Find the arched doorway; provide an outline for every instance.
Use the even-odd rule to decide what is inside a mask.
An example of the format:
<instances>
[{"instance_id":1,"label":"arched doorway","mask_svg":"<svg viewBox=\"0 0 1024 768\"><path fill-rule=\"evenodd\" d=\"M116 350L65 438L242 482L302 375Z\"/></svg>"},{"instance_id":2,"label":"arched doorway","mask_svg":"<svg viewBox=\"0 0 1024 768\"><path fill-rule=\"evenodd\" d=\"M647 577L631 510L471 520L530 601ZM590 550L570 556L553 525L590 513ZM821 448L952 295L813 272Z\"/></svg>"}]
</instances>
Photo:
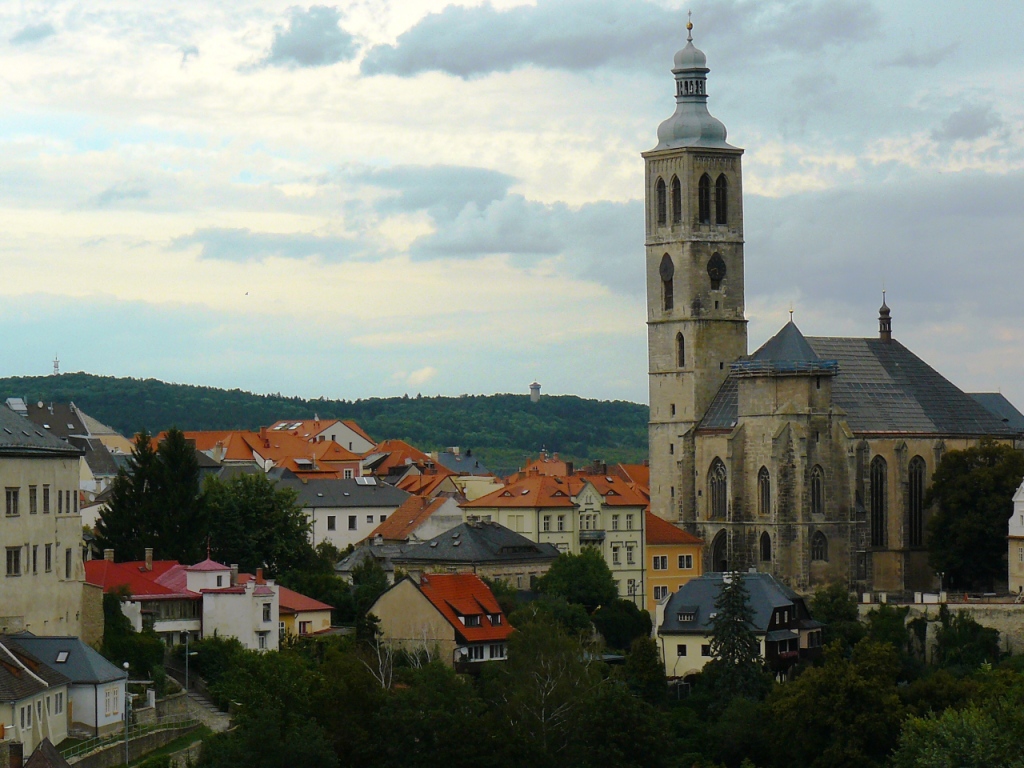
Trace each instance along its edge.
<instances>
[{"instance_id":1,"label":"arched doorway","mask_svg":"<svg viewBox=\"0 0 1024 768\"><path fill-rule=\"evenodd\" d=\"M725 572L729 571L727 536L726 531L720 531L713 541L711 562L712 566L711 570L717 572Z\"/></svg>"}]
</instances>

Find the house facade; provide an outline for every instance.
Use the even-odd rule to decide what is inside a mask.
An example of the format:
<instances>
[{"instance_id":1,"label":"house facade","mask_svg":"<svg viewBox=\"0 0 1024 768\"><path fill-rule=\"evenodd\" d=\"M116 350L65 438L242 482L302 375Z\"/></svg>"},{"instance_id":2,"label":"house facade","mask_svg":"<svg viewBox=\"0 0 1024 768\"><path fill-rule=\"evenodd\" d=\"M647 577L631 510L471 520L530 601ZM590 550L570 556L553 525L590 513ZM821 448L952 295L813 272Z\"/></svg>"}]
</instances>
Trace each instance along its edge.
<instances>
[{"instance_id":1,"label":"house facade","mask_svg":"<svg viewBox=\"0 0 1024 768\"><path fill-rule=\"evenodd\" d=\"M448 665L464 670L485 661L501 661L507 657L507 641L513 630L493 595L481 579L471 574L423 575L418 582L410 576L400 580L380 596L368 611L378 618L383 640L395 647L414 653L427 653Z\"/></svg>"},{"instance_id":2,"label":"house facade","mask_svg":"<svg viewBox=\"0 0 1024 768\"><path fill-rule=\"evenodd\" d=\"M281 586L277 586L279 605L279 633L282 638L288 635L295 636L303 636L318 633L331 628L331 606Z\"/></svg>"},{"instance_id":3,"label":"house facade","mask_svg":"<svg viewBox=\"0 0 1024 768\"><path fill-rule=\"evenodd\" d=\"M83 629L83 602L88 591L84 586L83 545L79 495L81 450L55 437L7 407L0 407L0 481L5 493L0 523L0 541L4 554L4 577L0 582L0 631L14 632L28 630L41 634L80 635Z\"/></svg>"},{"instance_id":4,"label":"house facade","mask_svg":"<svg viewBox=\"0 0 1024 768\"><path fill-rule=\"evenodd\" d=\"M703 572L703 541L691 534L646 511L645 516L645 536L646 542L647 590L646 608L653 618L657 604L670 594L680 589L692 579L701 576Z\"/></svg>"},{"instance_id":5,"label":"house facade","mask_svg":"<svg viewBox=\"0 0 1024 768\"><path fill-rule=\"evenodd\" d=\"M562 477L533 474L471 502L461 504L468 518L496 522L534 542L553 545L559 552L581 553L583 547L593 547L602 554L611 571L621 598L632 600L642 609L646 604L644 581L645 546L643 527L646 500L620 478L612 476L578 476Z\"/></svg>"},{"instance_id":6,"label":"house facade","mask_svg":"<svg viewBox=\"0 0 1024 768\"><path fill-rule=\"evenodd\" d=\"M656 637L667 677L684 680L697 673L712 659L711 650L712 627L716 614L715 603L728 579L743 578L752 612L751 629L758 638L760 653L769 669L781 680L788 679L789 669L802 658L814 658L821 653L821 624L813 620L803 598L768 574L754 572L741 574L712 572L692 580L673 594L658 603L655 615Z\"/></svg>"},{"instance_id":7,"label":"house facade","mask_svg":"<svg viewBox=\"0 0 1024 768\"><path fill-rule=\"evenodd\" d=\"M1013 500L1013 511L1008 522L1008 580L1010 593L1020 595L1024 594L1024 484L1023 482L1014 495Z\"/></svg>"},{"instance_id":8,"label":"house facade","mask_svg":"<svg viewBox=\"0 0 1024 768\"><path fill-rule=\"evenodd\" d=\"M21 742L25 754L31 753L45 737L55 744L67 738L69 730L69 695L70 679L21 647L9 637L0 635L0 722L3 726L3 738Z\"/></svg>"}]
</instances>

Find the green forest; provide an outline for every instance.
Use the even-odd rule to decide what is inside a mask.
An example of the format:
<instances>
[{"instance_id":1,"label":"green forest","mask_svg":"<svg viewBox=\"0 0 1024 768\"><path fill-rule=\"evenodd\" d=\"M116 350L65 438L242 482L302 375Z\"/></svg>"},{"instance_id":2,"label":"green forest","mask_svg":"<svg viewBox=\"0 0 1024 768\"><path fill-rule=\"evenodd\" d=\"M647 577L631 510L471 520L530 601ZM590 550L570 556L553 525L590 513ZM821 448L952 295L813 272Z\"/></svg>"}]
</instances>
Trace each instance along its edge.
<instances>
[{"instance_id":1,"label":"green forest","mask_svg":"<svg viewBox=\"0 0 1024 768\"><path fill-rule=\"evenodd\" d=\"M305 399L277 394L256 394L240 390L167 383L154 379L117 378L81 373L71 373L54 376L0 378L1 397L22 397L28 402L73 402L89 415L129 436L143 429L155 433L174 426L186 430L257 429L282 419L329 418L354 419L373 439L401 438L425 451L454 446L471 449L493 472L515 471L527 456L536 455L543 447L581 465L593 461L634 463L646 459L648 408L644 405L621 401L601 401L571 396L544 396L535 404L526 395L504 394L449 397L403 397L351 400Z\"/></svg>"}]
</instances>

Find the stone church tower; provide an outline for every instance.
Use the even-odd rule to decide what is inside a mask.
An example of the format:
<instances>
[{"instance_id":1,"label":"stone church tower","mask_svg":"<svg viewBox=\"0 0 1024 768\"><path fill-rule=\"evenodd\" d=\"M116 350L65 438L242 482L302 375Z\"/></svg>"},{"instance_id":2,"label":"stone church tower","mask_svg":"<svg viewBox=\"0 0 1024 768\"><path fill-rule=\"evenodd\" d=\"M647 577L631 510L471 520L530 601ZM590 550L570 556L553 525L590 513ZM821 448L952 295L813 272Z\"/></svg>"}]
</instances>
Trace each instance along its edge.
<instances>
[{"instance_id":1,"label":"stone church tower","mask_svg":"<svg viewBox=\"0 0 1024 768\"><path fill-rule=\"evenodd\" d=\"M684 499L691 503L694 496L693 433L728 374L730 364L747 353L747 341L744 308L744 284L741 150L726 143L726 127L708 112L706 55L695 47L689 33L686 46L674 56L676 112L658 128L658 146L644 154L646 194L646 261L649 343L651 510L671 522L683 518Z\"/></svg>"},{"instance_id":2,"label":"stone church tower","mask_svg":"<svg viewBox=\"0 0 1024 768\"><path fill-rule=\"evenodd\" d=\"M891 312L884 302L879 311L877 336L866 338L805 337L792 320L749 357L745 316L741 149L727 144L725 126L707 112L707 60L689 39L674 59L676 111L658 130L658 146L644 154L650 405L649 439L651 512L703 538L707 570L753 569L769 573L799 591L838 581L858 590L903 591L935 588L938 579L928 566L926 532L931 510L924 506L931 478L945 451L964 449L987 437L1013 444L1017 434L977 397L964 393L899 342L893 335Z\"/></svg>"}]
</instances>

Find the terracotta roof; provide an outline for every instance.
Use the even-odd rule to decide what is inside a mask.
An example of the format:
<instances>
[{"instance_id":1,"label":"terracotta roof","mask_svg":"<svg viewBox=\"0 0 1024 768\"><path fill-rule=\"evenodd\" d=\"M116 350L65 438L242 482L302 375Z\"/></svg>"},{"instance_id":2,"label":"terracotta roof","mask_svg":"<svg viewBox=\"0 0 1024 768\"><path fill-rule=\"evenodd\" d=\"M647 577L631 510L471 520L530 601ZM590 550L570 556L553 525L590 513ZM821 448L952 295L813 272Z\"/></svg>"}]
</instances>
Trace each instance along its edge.
<instances>
[{"instance_id":1,"label":"terracotta roof","mask_svg":"<svg viewBox=\"0 0 1024 768\"><path fill-rule=\"evenodd\" d=\"M648 464L624 464L620 463L615 466L616 472L625 479L645 488L649 488L650 484L650 468Z\"/></svg>"},{"instance_id":2,"label":"terracotta roof","mask_svg":"<svg viewBox=\"0 0 1024 768\"><path fill-rule=\"evenodd\" d=\"M431 500L421 496L411 496L371 532L369 537L371 540L378 535L389 541L407 541L413 532L448 500L443 497Z\"/></svg>"},{"instance_id":3,"label":"terracotta roof","mask_svg":"<svg viewBox=\"0 0 1024 768\"><path fill-rule=\"evenodd\" d=\"M420 496L430 497L444 481L455 474L440 466L435 473L433 470L430 474L408 475L395 485L398 489Z\"/></svg>"},{"instance_id":4,"label":"terracotta roof","mask_svg":"<svg viewBox=\"0 0 1024 768\"><path fill-rule=\"evenodd\" d=\"M152 571L147 571L143 561L115 563L104 560L93 560L85 562L86 582L102 587L105 593L113 592L125 586L133 597L151 599L197 599L199 595L185 589L185 568L176 561L154 561Z\"/></svg>"},{"instance_id":5,"label":"terracotta roof","mask_svg":"<svg viewBox=\"0 0 1024 768\"><path fill-rule=\"evenodd\" d=\"M332 610L334 607L286 588L279 586L279 612L282 614L294 614L299 612Z\"/></svg>"},{"instance_id":6,"label":"terracotta roof","mask_svg":"<svg viewBox=\"0 0 1024 768\"><path fill-rule=\"evenodd\" d=\"M481 642L506 640L513 631L492 593L480 578L472 574L444 574L440 575L423 575L418 588L455 629L460 642ZM480 627L467 627L460 620L460 616L481 615ZM492 625L488 615L481 614L497 614L502 618L497 626Z\"/></svg>"},{"instance_id":7,"label":"terracotta roof","mask_svg":"<svg viewBox=\"0 0 1024 768\"><path fill-rule=\"evenodd\" d=\"M317 435L325 431L332 425L340 423L371 443L375 442L357 423L351 420L343 420L332 418L327 419L281 420L276 422L267 427L268 431L291 434L310 441Z\"/></svg>"},{"instance_id":8,"label":"terracotta roof","mask_svg":"<svg viewBox=\"0 0 1024 768\"><path fill-rule=\"evenodd\" d=\"M558 507L571 508L575 505L572 500L589 482L604 499L604 504L611 506L647 506L647 500L631 488L624 479L612 476L598 476L592 475L563 478L535 475L510 484L476 500L462 504L462 508L543 508Z\"/></svg>"},{"instance_id":9,"label":"terracotta roof","mask_svg":"<svg viewBox=\"0 0 1024 768\"><path fill-rule=\"evenodd\" d=\"M383 441L368 453L365 458L382 455L381 459L373 465L373 474L382 476L390 474L393 470L400 469L411 464L423 466L428 462L434 463L428 455L403 441L391 439Z\"/></svg>"},{"instance_id":10,"label":"terracotta roof","mask_svg":"<svg viewBox=\"0 0 1024 768\"><path fill-rule=\"evenodd\" d=\"M209 558L208 558L203 561L195 565L186 567L186 571L199 572L229 571L231 567L216 562Z\"/></svg>"},{"instance_id":11,"label":"terracotta roof","mask_svg":"<svg viewBox=\"0 0 1024 768\"><path fill-rule=\"evenodd\" d=\"M645 514L645 540L648 545L690 544L703 545L703 540L681 529L648 511Z\"/></svg>"}]
</instances>

